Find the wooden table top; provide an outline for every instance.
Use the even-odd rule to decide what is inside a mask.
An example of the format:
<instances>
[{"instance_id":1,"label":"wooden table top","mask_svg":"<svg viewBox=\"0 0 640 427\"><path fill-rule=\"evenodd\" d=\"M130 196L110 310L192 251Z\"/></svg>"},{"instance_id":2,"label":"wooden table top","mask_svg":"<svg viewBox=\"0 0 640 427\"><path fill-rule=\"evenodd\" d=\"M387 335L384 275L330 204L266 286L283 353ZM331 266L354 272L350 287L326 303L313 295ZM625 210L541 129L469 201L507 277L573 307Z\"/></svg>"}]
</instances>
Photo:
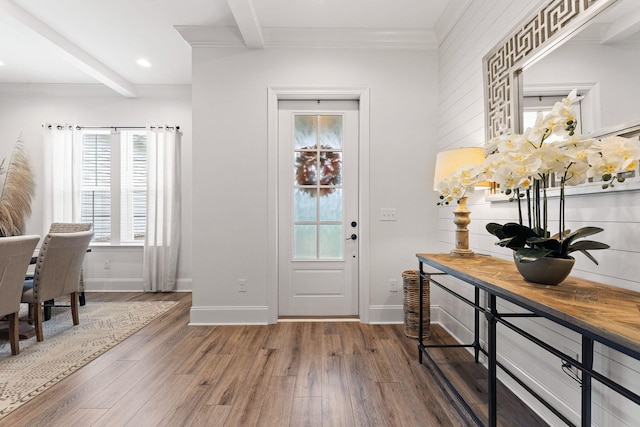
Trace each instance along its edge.
<instances>
[{"instance_id":1,"label":"wooden table top","mask_svg":"<svg viewBox=\"0 0 640 427\"><path fill-rule=\"evenodd\" d=\"M542 316L549 318L640 360L640 292L624 289L570 276L558 285L540 285L525 281L518 272L513 262L488 256L453 257L448 254L417 254L418 259L424 263L473 285L491 292L497 296L517 304ZM423 269L425 273L429 273L428 269Z\"/></svg>"}]
</instances>

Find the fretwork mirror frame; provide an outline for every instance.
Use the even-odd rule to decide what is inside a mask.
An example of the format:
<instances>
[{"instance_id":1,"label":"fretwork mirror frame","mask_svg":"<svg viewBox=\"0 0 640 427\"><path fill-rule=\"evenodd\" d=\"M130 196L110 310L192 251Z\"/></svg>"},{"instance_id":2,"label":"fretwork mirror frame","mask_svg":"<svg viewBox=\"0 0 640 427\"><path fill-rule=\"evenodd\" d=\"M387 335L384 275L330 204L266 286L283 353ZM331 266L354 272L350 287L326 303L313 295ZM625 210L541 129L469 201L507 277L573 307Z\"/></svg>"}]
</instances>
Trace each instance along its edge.
<instances>
[{"instance_id":1,"label":"fretwork mirror frame","mask_svg":"<svg viewBox=\"0 0 640 427\"><path fill-rule=\"evenodd\" d=\"M560 0L551 0L535 11L518 25L483 58L483 67L485 98L485 127L487 140L507 130L521 132L522 71L537 60L557 47L577 32L593 18L619 0L580 0L576 1Z\"/></svg>"}]
</instances>

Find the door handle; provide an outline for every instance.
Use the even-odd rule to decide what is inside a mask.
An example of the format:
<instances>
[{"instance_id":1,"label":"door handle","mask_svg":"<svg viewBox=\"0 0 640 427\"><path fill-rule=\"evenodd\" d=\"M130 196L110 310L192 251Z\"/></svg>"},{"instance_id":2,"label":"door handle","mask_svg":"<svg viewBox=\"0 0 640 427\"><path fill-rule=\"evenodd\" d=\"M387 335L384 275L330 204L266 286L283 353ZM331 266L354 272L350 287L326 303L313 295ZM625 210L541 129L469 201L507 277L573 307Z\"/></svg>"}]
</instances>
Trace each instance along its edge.
<instances>
[{"instance_id":1,"label":"door handle","mask_svg":"<svg viewBox=\"0 0 640 427\"><path fill-rule=\"evenodd\" d=\"M351 234L351 236L347 237L346 240L355 240L357 239L357 235L355 234Z\"/></svg>"}]
</instances>

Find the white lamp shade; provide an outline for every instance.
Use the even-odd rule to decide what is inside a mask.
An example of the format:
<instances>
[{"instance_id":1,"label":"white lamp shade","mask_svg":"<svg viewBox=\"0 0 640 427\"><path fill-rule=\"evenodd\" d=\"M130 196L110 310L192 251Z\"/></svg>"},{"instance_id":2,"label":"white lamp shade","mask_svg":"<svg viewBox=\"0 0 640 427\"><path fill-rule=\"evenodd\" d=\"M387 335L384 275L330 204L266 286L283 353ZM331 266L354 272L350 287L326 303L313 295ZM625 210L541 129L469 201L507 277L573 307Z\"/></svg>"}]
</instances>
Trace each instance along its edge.
<instances>
[{"instance_id":1,"label":"white lamp shade","mask_svg":"<svg viewBox=\"0 0 640 427\"><path fill-rule=\"evenodd\" d=\"M433 188L437 191L437 185L445 179L452 173L461 168L467 166L482 165L485 159L483 149L480 147L465 147L442 151L437 154L435 168Z\"/></svg>"}]
</instances>

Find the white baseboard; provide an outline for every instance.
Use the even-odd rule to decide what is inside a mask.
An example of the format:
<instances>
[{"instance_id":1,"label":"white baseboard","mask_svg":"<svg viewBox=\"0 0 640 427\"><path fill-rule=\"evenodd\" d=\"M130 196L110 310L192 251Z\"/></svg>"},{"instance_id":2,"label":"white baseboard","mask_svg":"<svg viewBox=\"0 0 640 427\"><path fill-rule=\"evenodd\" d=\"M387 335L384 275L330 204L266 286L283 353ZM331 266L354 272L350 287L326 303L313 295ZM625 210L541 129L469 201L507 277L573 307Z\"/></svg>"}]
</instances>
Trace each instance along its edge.
<instances>
[{"instance_id":1,"label":"white baseboard","mask_svg":"<svg viewBox=\"0 0 640 427\"><path fill-rule=\"evenodd\" d=\"M190 313L190 326L219 325L267 325L269 322L269 307L265 306L214 306L192 307Z\"/></svg>"},{"instance_id":2,"label":"white baseboard","mask_svg":"<svg viewBox=\"0 0 640 427\"><path fill-rule=\"evenodd\" d=\"M85 291L88 292L143 292L142 278L102 278L94 279L84 277ZM192 291L192 278L187 278L185 279L178 279L175 291L180 292L188 292Z\"/></svg>"},{"instance_id":3,"label":"white baseboard","mask_svg":"<svg viewBox=\"0 0 640 427\"><path fill-rule=\"evenodd\" d=\"M404 310L402 305L371 305L369 308L369 323L374 324L395 324L404 322Z\"/></svg>"}]
</instances>

